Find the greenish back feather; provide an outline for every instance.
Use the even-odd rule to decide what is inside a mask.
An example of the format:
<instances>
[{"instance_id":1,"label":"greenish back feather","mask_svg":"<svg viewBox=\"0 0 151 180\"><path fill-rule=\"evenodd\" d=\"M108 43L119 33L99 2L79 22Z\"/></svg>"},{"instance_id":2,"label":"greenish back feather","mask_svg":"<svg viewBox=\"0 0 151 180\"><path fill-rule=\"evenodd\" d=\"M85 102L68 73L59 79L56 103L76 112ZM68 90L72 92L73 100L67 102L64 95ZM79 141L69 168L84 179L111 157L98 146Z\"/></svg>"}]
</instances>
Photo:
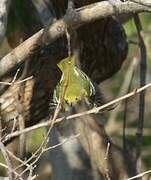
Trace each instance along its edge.
<instances>
[{"instance_id":1,"label":"greenish back feather","mask_svg":"<svg viewBox=\"0 0 151 180\"><path fill-rule=\"evenodd\" d=\"M89 99L90 97L91 96L95 94L95 89L91 81L86 74L76 67L75 62L75 58L73 55L72 57L68 57L64 59L60 62L58 64L59 69L62 71L62 75L61 79L56 88L54 94L54 98L58 103L60 96L61 98L64 88L65 90L64 96L63 98L65 103L70 105L75 104L83 99Z\"/></svg>"}]
</instances>

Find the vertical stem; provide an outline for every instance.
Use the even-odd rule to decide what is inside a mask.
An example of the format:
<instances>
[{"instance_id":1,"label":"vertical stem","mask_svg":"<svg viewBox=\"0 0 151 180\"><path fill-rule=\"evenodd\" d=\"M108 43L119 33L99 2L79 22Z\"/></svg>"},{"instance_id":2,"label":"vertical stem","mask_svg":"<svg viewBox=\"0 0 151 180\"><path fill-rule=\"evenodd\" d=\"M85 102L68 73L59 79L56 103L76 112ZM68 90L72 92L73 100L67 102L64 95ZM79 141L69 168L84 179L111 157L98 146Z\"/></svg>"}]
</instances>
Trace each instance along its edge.
<instances>
[{"instance_id":1,"label":"vertical stem","mask_svg":"<svg viewBox=\"0 0 151 180\"><path fill-rule=\"evenodd\" d=\"M144 124L144 120L145 102L145 91L144 91L140 93L139 100L139 117L137 126L136 139L136 167L139 174L141 171L141 158L142 144L143 130ZM146 49L142 34L142 27L138 14L134 15L134 20L137 31L137 32L139 39L140 57L141 55L140 64L140 86L144 86L146 83Z\"/></svg>"},{"instance_id":2,"label":"vertical stem","mask_svg":"<svg viewBox=\"0 0 151 180\"><path fill-rule=\"evenodd\" d=\"M126 123L127 119L128 105L128 99L125 100L124 108L123 123L123 146L124 152L127 152L126 137ZM132 78L130 80L128 89L126 93L128 94L130 92L132 84L134 73L134 69L132 73L132 74L130 78Z\"/></svg>"}]
</instances>

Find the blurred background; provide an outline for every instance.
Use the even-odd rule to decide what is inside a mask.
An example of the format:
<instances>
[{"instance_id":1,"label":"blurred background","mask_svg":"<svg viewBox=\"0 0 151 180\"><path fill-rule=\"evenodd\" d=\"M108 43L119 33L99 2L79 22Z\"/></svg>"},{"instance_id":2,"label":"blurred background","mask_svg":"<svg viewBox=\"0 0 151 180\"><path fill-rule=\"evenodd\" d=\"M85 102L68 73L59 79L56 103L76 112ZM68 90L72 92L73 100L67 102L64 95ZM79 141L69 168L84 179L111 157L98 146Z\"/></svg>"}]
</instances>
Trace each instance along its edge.
<instances>
[{"instance_id":1,"label":"blurred background","mask_svg":"<svg viewBox=\"0 0 151 180\"><path fill-rule=\"evenodd\" d=\"M108 101L112 100L125 94L140 86L139 85L139 69L140 51L138 45L138 40L137 31L132 17L125 22L123 24L128 40L128 53L127 57L118 73L117 73L110 78L100 83L100 88L104 95L107 100ZM133 144L135 143L136 133L136 129L138 117L139 107L138 108L139 100L138 95L125 101L120 104L113 110L105 114L106 121L105 124L105 128L111 140L122 147L123 147L123 122L125 121L126 128L125 129L125 137L124 141L128 142L128 148L130 148L132 153L135 151ZM35 8L30 6L27 1L21 4L21 1L17 1L15 7L12 6L11 8L17 8L17 10L12 12L16 13L15 16L8 16L8 25L6 35L6 37L0 47L0 54L2 58L4 56L25 39L33 34L38 28L33 24L33 20L35 16L31 10ZM142 152L144 164L144 169L151 169L151 103L151 90L150 88L146 91L145 104L145 120L143 137L143 141ZM142 24L143 30L143 35L145 43L147 50L147 82L151 82L151 14L143 13L140 16ZM35 152L41 143L46 133L45 127L28 134L27 139L27 155L31 156L32 153ZM44 177L47 173L48 180L51 176L51 167L49 163L48 164L45 162L49 161L49 154L45 153L40 159L36 171L40 169L41 173L40 176ZM6 173L6 169L1 167L0 168L0 175L5 177ZM0 154L0 162L4 163L4 160L2 154ZM16 152L18 147L16 145ZM14 17L18 17L15 20ZM30 33L30 28L32 29ZM15 147L13 151L15 152Z\"/></svg>"}]
</instances>

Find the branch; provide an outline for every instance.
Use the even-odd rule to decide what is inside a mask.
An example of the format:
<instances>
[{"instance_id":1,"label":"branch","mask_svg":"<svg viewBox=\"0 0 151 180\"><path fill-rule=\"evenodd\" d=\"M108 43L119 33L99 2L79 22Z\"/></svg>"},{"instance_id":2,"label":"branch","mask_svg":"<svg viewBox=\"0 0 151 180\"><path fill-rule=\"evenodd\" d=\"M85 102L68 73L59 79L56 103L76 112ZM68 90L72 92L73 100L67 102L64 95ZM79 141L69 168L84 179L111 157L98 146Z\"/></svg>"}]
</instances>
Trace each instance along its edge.
<instances>
[{"instance_id":1,"label":"branch","mask_svg":"<svg viewBox=\"0 0 151 180\"><path fill-rule=\"evenodd\" d=\"M6 149L3 143L0 141L0 148L6 162L8 167L8 175L10 180L13 180L14 175L13 174L13 169L11 161L9 157Z\"/></svg>"},{"instance_id":2,"label":"branch","mask_svg":"<svg viewBox=\"0 0 151 180\"><path fill-rule=\"evenodd\" d=\"M148 84L140 88L136 89L135 89L131 92L123 96L118 98L103 105L102 106L93 108L90 110L75 114L68 116L65 118L64 117L56 119L54 123L53 124L59 123L65 119L68 120L74 119L79 117L91 114L102 113L109 107L118 103L126 99L136 95L143 91L151 86L151 83ZM52 119L47 120L49 121L43 122L38 124L24 129L25 130L20 131L16 131L10 134L9 134L3 138L3 142L5 143L10 140L10 139L18 136L24 133L27 133L33 130L44 127L50 127L50 126L52 123Z\"/></svg>"},{"instance_id":3,"label":"branch","mask_svg":"<svg viewBox=\"0 0 151 180\"><path fill-rule=\"evenodd\" d=\"M68 142L73 139L77 138L81 135L79 134L77 134L73 136L68 137L70 138L65 139L61 142L55 145L48 147L49 148L44 147L40 148L39 155L38 152L33 154L29 159L28 158L26 162L25 160L25 163L29 163L31 160L32 162L29 167L28 167L23 171L22 171L20 175L22 175L30 169L32 165L34 168L34 166L39 159L42 155L44 153L48 151L63 145L64 144Z\"/></svg>"},{"instance_id":4,"label":"branch","mask_svg":"<svg viewBox=\"0 0 151 180\"><path fill-rule=\"evenodd\" d=\"M144 91L140 93L139 106L139 117L137 125L136 140L136 165L138 172L141 172L141 156L142 142L143 132L144 122L145 104L145 91ZM134 18L135 24L137 30L139 41L139 46L141 55L140 62L140 87L145 85L146 83L146 71L147 67L146 63L147 57L146 48L143 37L142 32L142 26L138 15L137 14L133 16L135 17Z\"/></svg>"},{"instance_id":5,"label":"branch","mask_svg":"<svg viewBox=\"0 0 151 180\"><path fill-rule=\"evenodd\" d=\"M72 14L67 14L61 19L55 22L50 26L47 27L47 34L45 38L43 35L44 29L42 29L13 50L7 55L1 59L0 64L0 77L4 76L7 73L13 68L17 65L21 63L26 60L29 55L33 54L37 48L38 47L43 44L50 44L54 42L57 39L64 35L66 27L70 25L71 27L75 29L84 24L94 21L98 19L105 18L111 16L123 14L135 13L144 12L151 12L151 8L147 6L141 5L137 3L129 2L123 2L119 1L115 3L110 1L104 1L96 3L83 7L76 10L73 16L70 15ZM151 5L151 1L150 0L146 0L147 4Z\"/></svg>"},{"instance_id":6,"label":"branch","mask_svg":"<svg viewBox=\"0 0 151 180\"><path fill-rule=\"evenodd\" d=\"M127 180L131 180L136 179L142 177L147 174L151 173L151 170L147 170L149 171L146 171L137 175L127 179Z\"/></svg>"},{"instance_id":7,"label":"branch","mask_svg":"<svg viewBox=\"0 0 151 180\"><path fill-rule=\"evenodd\" d=\"M7 169L8 171L9 168L6 164L0 163L0 166ZM8 177L1 177L0 175L0 180L10 180L10 178ZM15 177L19 177L21 179L19 180L23 180L20 176L16 171L15 171L12 172L17 176Z\"/></svg>"}]
</instances>

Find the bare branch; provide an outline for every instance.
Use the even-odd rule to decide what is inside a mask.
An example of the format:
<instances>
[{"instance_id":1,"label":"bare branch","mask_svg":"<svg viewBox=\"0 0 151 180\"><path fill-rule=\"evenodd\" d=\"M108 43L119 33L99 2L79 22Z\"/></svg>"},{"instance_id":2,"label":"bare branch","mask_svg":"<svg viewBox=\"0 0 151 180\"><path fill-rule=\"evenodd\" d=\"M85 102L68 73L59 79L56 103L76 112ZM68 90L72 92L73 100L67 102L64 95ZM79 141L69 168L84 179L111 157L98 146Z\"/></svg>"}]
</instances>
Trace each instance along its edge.
<instances>
[{"instance_id":1,"label":"bare branch","mask_svg":"<svg viewBox=\"0 0 151 180\"><path fill-rule=\"evenodd\" d=\"M66 143L75 138L77 138L81 135L80 134L76 134L78 135L71 136L68 138L62 141L62 142L55 145L51 146L47 148L46 148L42 146L44 143L44 142L43 140L42 145L41 144L39 149L38 147L38 149L28 160L23 163L27 163L26 164L30 161L34 159L33 158L37 157L36 158L34 161L31 161L33 162L29 165L31 166L29 166L23 171L22 172L20 175L22 175L28 170L32 167L34 166L34 165L39 159L42 155L44 153L47 151L51 150L60 146ZM20 168L22 165L19 166L19 167Z\"/></svg>"},{"instance_id":2,"label":"bare branch","mask_svg":"<svg viewBox=\"0 0 151 180\"><path fill-rule=\"evenodd\" d=\"M5 160L6 160L6 161L8 168L8 175L10 180L13 180L14 175L13 174L13 167L11 161L9 157L6 149L3 143L0 141L0 148Z\"/></svg>"},{"instance_id":3,"label":"bare branch","mask_svg":"<svg viewBox=\"0 0 151 180\"><path fill-rule=\"evenodd\" d=\"M139 106L139 116L137 124L136 141L136 164L137 170L140 174L141 170L141 158L142 140L143 134L144 122L145 104L145 91L144 91L140 93ZM138 15L134 15L135 26L136 26L137 31L139 40L140 54L140 87L145 85L146 83L146 71L147 67L146 62L147 59L146 48L142 34L142 26Z\"/></svg>"},{"instance_id":4,"label":"bare branch","mask_svg":"<svg viewBox=\"0 0 151 180\"><path fill-rule=\"evenodd\" d=\"M146 171L137 175L127 179L127 180L131 180L136 179L142 177L147 174L151 173L151 170L147 170L149 171Z\"/></svg>"},{"instance_id":5,"label":"bare branch","mask_svg":"<svg viewBox=\"0 0 151 180\"><path fill-rule=\"evenodd\" d=\"M10 168L5 164L1 163L0 162L0 166L5 168L8 169ZM11 178L7 177L1 177L0 175L0 180L9 180ZM23 180L16 171L13 171L14 174L18 177L20 177L20 180Z\"/></svg>"},{"instance_id":6,"label":"bare branch","mask_svg":"<svg viewBox=\"0 0 151 180\"><path fill-rule=\"evenodd\" d=\"M76 135L68 137L70 138L65 139L61 142L57 144L44 149L43 151L45 152L60 146L75 138L77 138L81 135L79 134Z\"/></svg>"},{"instance_id":7,"label":"bare branch","mask_svg":"<svg viewBox=\"0 0 151 180\"><path fill-rule=\"evenodd\" d=\"M111 106L120 102L126 99L136 95L143 91L151 86L151 83L148 84L140 88L136 89L133 89L135 90L123 96L118 98L103 105L102 106L93 108L90 110L75 114L71 115L66 117L66 120L70 120L76 118L90 114L103 113L105 110L106 109ZM52 123L52 119L47 120L49 121L43 122L38 124L24 129L25 130L19 131L15 131L14 133L10 134L7 135L3 140L3 142L5 142L9 140L14 137L16 137L24 133L27 133L33 130L44 127L49 127ZM64 117L60 118L59 118L54 121L54 124L59 123L64 120Z\"/></svg>"},{"instance_id":8,"label":"bare branch","mask_svg":"<svg viewBox=\"0 0 151 180\"><path fill-rule=\"evenodd\" d=\"M30 77L28 77L22 80L17 81L13 83L14 82L1 82L0 80L0 84L6 85L10 86L14 84L20 84L33 78L31 75Z\"/></svg>"},{"instance_id":9,"label":"bare branch","mask_svg":"<svg viewBox=\"0 0 151 180\"><path fill-rule=\"evenodd\" d=\"M143 11L150 12L151 12L151 8L141 5L137 3L129 2L122 2L118 1L118 3L112 3L109 1L104 1L93 4L77 9L76 8L75 15L70 17L67 13L62 19L55 22L50 26L47 27L48 31L47 37L43 37L43 35L44 29L42 29L17 47L11 52L7 55L1 59L0 64L0 77L1 77L8 72L17 65L28 59L27 57L35 51L38 47L44 43L45 44L49 44L53 42L57 39L65 34L66 27L70 25L74 28L77 28L82 25L96 20L99 19L104 18L115 15L134 13L145 12ZM145 2L151 5L151 1L149 0Z\"/></svg>"}]
</instances>

